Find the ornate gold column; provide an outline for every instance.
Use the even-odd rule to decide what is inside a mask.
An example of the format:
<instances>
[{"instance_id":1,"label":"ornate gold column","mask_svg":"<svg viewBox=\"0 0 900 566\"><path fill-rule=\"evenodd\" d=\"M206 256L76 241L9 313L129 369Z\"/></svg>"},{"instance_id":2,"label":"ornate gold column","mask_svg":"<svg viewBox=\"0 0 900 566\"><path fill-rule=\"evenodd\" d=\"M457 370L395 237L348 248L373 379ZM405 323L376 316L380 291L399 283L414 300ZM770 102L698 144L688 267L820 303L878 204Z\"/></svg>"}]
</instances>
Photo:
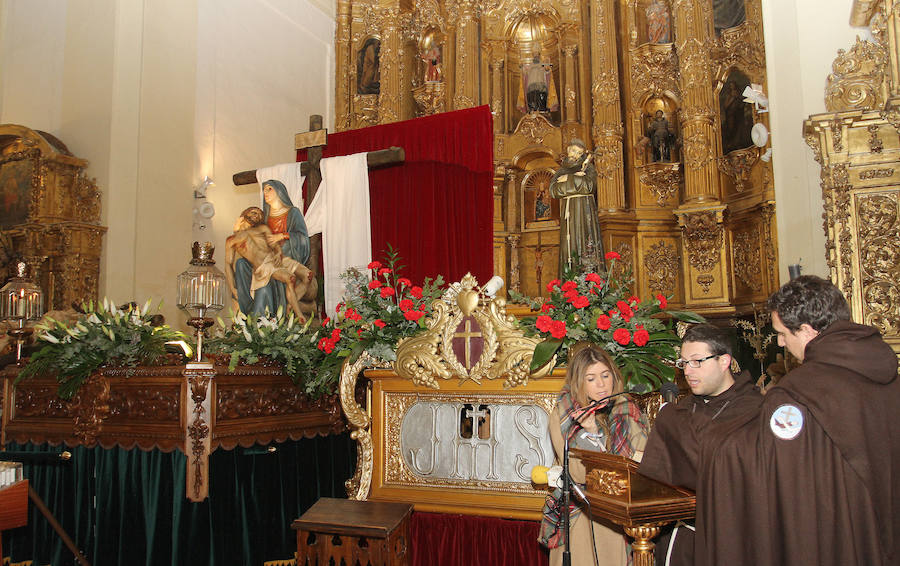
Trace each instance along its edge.
<instances>
[{"instance_id":1,"label":"ornate gold column","mask_svg":"<svg viewBox=\"0 0 900 566\"><path fill-rule=\"evenodd\" d=\"M454 87L453 109L461 109L476 106L476 96L478 85L478 69L477 65L479 44L478 39L478 28L476 16L476 4L474 0L459 0L457 5L459 14L456 31L455 75L456 79Z\"/></svg>"},{"instance_id":2,"label":"ornate gold column","mask_svg":"<svg viewBox=\"0 0 900 566\"><path fill-rule=\"evenodd\" d=\"M350 0L337 0L337 6L335 40L335 49L336 69L351 68L351 51L350 47L351 27L351 11ZM349 130L351 126L351 111L350 74L338 72L335 88L335 127L337 131Z\"/></svg>"},{"instance_id":3,"label":"ornate gold column","mask_svg":"<svg viewBox=\"0 0 900 566\"><path fill-rule=\"evenodd\" d=\"M576 105L577 98L575 80L575 56L577 52L577 45L570 44L563 48L565 72L565 83L563 96L564 100L565 118L567 123L577 122L578 116Z\"/></svg>"},{"instance_id":4,"label":"ornate gold column","mask_svg":"<svg viewBox=\"0 0 900 566\"><path fill-rule=\"evenodd\" d=\"M622 143L623 132L621 111L619 101L618 58L616 46L615 0L592 0L590 28L592 51L591 63L592 133L595 151L595 164L598 174L598 209L601 214L605 212L625 212Z\"/></svg>"},{"instance_id":5,"label":"ornate gold column","mask_svg":"<svg viewBox=\"0 0 900 566\"><path fill-rule=\"evenodd\" d=\"M490 106L493 117L494 133L505 132L504 97L504 88L503 73L505 62L505 58L502 49L502 43L497 42L492 45L492 57L490 61L491 85Z\"/></svg>"},{"instance_id":6,"label":"ornate gold column","mask_svg":"<svg viewBox=\"0 0 900 566\"><path fill-rule=\"evenodd\" d=\"M401 37L399 32L400 10L396 7L381 8L379 17L382 34L380 53L380 77L379 116L378 120L380 124L395 122L401 120L401 63L400 59L401 51Z\"/></svg>"},{"instance_id":7,"label":"ornate gold column","mask_svg":"<svg viewBox=\"0 0 900 566\"><path fill-rule=\"evenodd\" d=\"M715 103L710 72L710 59L706 47L711 38L711 7L708 0L676 0L673 5L677 32L676 52L680 63L682 100L681 119L681 129L683 140L684 181L684 203L717 201L719 197L718 171L715 159L716 132L714 127Z\"/></svg>"}]
</instances>

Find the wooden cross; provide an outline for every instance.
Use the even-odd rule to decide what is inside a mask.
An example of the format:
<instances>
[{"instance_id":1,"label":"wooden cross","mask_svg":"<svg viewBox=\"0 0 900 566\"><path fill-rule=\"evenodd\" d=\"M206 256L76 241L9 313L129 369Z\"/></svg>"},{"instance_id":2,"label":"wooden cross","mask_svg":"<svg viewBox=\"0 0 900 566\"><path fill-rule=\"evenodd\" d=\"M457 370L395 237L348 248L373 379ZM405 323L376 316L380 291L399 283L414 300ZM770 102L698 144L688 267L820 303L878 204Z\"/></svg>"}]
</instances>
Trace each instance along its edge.
<instances>
[{"instance_id":1,"label":"wooden cross","mask_svg":"<svg viewBox=\"0 0 900 566\"><path fill-rule=\"evenodd\" d=\"M327 130L323 128L323 119L321 115L311 115L309 122L309 132L295 134L295 150L307 149L307 161L300 163L301 174L307 178L307 188L304 205L304 211L308 210L322 180L320 166L323 150L327 142ZM367 164L369 168L404 162L405 158L404 148L391 146L390 148L367 153ZM321 249L321 233L310 238L310 269L315 273L319 273L318 259ZM257 184L256 169L237 173L233 175L233 184L238 185Z\"/></svg>"}]
</instances>

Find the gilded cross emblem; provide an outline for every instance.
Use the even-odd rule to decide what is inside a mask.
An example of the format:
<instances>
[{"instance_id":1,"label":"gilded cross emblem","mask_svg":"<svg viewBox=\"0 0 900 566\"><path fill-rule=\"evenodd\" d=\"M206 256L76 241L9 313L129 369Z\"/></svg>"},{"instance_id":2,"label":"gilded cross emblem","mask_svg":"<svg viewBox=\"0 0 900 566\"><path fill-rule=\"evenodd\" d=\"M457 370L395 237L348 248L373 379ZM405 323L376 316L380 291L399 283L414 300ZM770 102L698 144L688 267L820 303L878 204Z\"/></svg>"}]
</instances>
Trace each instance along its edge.
<instances>
[{"instance_id":1,"label":"gilded cross emblem","mask_svg":"<svg viewBox=\"0 0 900 566\"><path fill-rule=\"evenodd\" d=\"M464 367L468 370L480 359L483 347L483 336L477 323L471 316L467 316L460 324L457 328L453 336L453 350L457 358L463 362Z\"/></svg>"}]
</instances>

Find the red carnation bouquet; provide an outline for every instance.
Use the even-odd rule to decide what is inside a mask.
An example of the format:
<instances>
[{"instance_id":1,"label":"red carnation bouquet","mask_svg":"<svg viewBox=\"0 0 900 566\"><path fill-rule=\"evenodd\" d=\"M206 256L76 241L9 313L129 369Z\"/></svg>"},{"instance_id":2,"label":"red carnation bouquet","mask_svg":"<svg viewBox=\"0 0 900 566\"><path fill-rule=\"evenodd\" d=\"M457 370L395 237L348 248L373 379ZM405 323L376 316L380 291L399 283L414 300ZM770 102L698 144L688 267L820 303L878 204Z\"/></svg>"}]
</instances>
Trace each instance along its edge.
<instances>
[{"instance_id":1,"label":"red carnation bouquet","mask_svg":"<svg viewBox=\"0 0 900 566\"><path fill-rule=\"evenodd\" d=\"M566 272L564 280L554 279L547 284L549 299L533 299L511 292L511 299L529 304L540 315L522 320L527 332L545 338L535 348L531 366L533 370L545 366L556 353L559 361L564 361L569 347L580 341L588 341L599 344L607 350L622 370L630 387L645 384L651 388L658 387L662 382L674 380L674 362L680 341L673 328L673 319L699 323L704 319L692 312L668 310L668 299L660 293L649 299L641 299L632 293L633 280L629 271L616 268L615 262L622 259L616 251L606 253L608 268L606 273L589 272L585 273Z\"/></svg>"},{"instance_id":2,"label":"red carnation bouquet","mask_svg":"<svg viewBox=\"0 0 900 566\"><path fill-rule=\"evenodd\" d=\"M398 253L389 246L383 261L372 261L365 271L353 268L347 270L340 276L345 284L344 302L338 304L335 313L323 320L316 347L326 355L319 371L339 372L344 360L349 358L352 364L364 350L376 358L388 362L396 360L396 347L400 339L416 334L425 328L425 318L430 315L432 302L442 295L444 282L441 275L434 279L426 279L421 286L415 285L408 279L398 274L403 268Z\"/></svg>"}]
</instances>

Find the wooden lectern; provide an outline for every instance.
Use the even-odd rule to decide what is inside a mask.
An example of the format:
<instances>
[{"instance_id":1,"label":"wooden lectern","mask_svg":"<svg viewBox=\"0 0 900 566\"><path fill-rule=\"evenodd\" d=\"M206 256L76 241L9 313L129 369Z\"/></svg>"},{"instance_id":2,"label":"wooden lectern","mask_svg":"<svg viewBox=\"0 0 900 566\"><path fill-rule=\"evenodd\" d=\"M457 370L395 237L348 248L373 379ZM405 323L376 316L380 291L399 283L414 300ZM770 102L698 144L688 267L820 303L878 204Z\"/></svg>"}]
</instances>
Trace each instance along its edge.
<instances>
[{"instance_id":1,"label":"wooden lectern","mask_svg":"<svg viewBox=\"0 0 900 566\"><path fill-rule=\"evenodd\" d=\"M633 566L653 566L654 560L652 539L659 534L659 527L677 520L691 519L695 516L696 496L689 490L671 486L649 478L638 473L638 462L621 456L572 448L571 455L581 460L586 470L586 494L591 507L591 514L596 519L601 518L622 526L627 534L633 538Z\"/></svg>"},{"instance_id":2,"label":"wooden lectern","mask_svg":"<svg viewBox=\"0 0 900 566\"><path fill-rule=\"evenodd\" d=\"M26 525L28 516L28 498L29 484L28 480L22 480L0 490L0 532ZM2 547L2 538L0 538L0 561L2 561L3 554Z\"/></svg>"}]
</instances>

